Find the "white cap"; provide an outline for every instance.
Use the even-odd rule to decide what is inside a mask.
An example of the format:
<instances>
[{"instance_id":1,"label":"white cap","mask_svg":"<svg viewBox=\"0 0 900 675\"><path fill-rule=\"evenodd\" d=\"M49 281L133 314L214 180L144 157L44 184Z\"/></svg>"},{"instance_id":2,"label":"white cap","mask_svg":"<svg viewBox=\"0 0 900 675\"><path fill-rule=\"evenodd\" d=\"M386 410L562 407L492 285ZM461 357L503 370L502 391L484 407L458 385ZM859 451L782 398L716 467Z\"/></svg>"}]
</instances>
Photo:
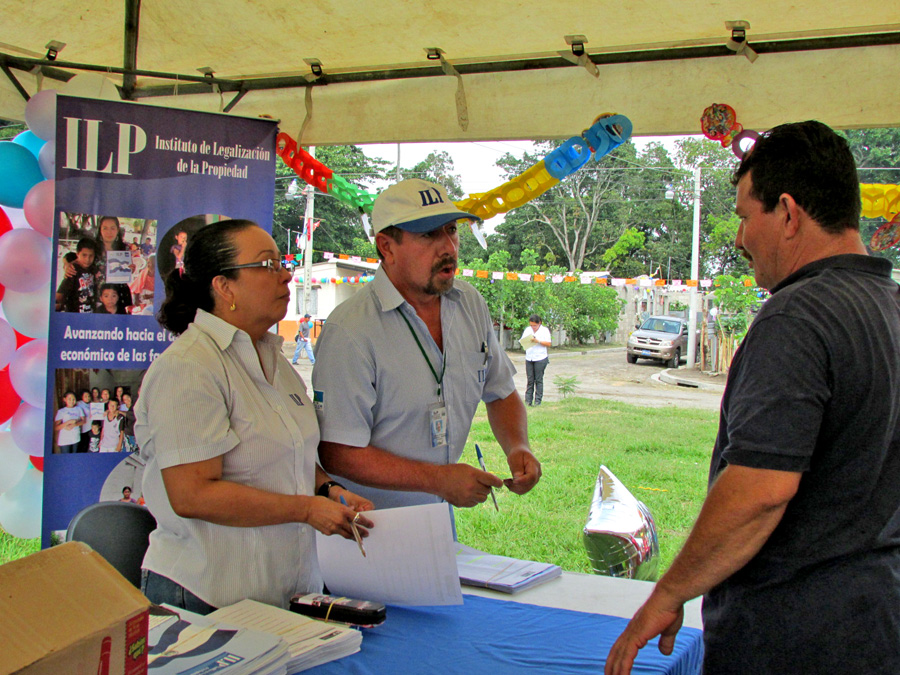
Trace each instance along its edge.
<instances>
[{"instance_id":1,"label":"white cap","mask_svg":"<svg viewBox=\"0 0 900 675\"><path fill-rule=\"evenodd\" d=\"M423 233L437 229L456 219L463 218L480 221L478 217L458 209L442 186L419 179L406 179L390 186L378 195L373 206L372 216L373 232L377 233L391 225L410 232Z\"/></svg>"}]
</instances>

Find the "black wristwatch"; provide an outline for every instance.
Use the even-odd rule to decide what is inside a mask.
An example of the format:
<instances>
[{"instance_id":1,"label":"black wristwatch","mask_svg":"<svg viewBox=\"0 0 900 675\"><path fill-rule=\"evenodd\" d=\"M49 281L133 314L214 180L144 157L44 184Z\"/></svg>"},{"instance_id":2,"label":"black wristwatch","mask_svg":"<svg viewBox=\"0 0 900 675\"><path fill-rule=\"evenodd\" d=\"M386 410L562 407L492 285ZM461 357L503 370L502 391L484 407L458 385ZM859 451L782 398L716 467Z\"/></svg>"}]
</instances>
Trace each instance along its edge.
<instances>
[{"instance_id":1,"label":"black wristwatch","mask_svg":"<svg viewBox=\"0 0 900 675\"><path fill-rule=\"evenodd\" d=\"M321 484L316 491L316 495L328 498L330 489L335 486L345 489L344 486L337 482L332 480L330 480Z\"/></svg>"}]
</instances>

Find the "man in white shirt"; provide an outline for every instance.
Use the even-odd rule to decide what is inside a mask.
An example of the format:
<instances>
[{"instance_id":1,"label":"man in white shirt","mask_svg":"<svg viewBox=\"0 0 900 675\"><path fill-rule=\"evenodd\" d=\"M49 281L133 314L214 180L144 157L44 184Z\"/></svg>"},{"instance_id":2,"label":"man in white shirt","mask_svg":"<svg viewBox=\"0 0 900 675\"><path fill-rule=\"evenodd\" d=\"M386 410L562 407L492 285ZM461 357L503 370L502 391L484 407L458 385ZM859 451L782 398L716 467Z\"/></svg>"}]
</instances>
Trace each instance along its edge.
<instances>
[{"instance_id":1,"label":"man in white shirt","mask_svg":"<svg viewBox=\"0 0 900 675\"><path fill-rule=\"evenodd\" d=\"M543 392L543 380L544 372L549 362L548 349L551 345L551 335L549 329L542 325L541 316L534 314L529 317L529 327L524 330L521 340L531 345L525 349L527 385L525 396L525 401L528 406L539 406L542 400Z\"/></svg>"}]
</instances>

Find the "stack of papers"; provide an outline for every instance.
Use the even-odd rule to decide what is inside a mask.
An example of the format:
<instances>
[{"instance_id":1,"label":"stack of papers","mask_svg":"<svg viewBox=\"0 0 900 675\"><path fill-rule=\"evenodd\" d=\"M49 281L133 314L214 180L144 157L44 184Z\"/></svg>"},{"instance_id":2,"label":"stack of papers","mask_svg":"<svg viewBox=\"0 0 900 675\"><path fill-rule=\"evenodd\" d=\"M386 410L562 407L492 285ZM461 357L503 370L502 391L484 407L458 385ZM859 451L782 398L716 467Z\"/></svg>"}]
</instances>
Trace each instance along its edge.
<instances>
[{"instance_id":1,"label":"stack of papers","mask_svg":"<svg viewBox=\"0 0 900 675\"><path fill-rule=\"evenodd\" d=\"M217 623L199 615L178 610L178 614L168 613L162 616L150 613L148 672L154 675L176 675L186 673L215 673L219 675L285 675L289 657L287 643L280 637L235 626Z\"/></svg>"},{"instance_id":2,"label":"stack of papers","mask_svg":"<svg viewBox=\"0 0 900 675\"><path fill-rule=\"evenodd\" d=\"M286 610L247 599L230 606L216 610L208 615L209 619L272 635L286 642L289 658L286 671L289 675L359 652L362 640L362 633L346 626L314 619Z\"/></svg>"},{"instance_id":3,"label":"stack of papers","mask_svg":"<svg viewBox=\"0 0 900 675\"><path fill-rule=\"evenodd\" d=\"M534 586L560 576L562 572L561 568L554 564L520 560L508 557L488 554L462 544L458 544L456 559L460 581L464 585L486 588L511 594Z\"/></svg>"}]
</instances>

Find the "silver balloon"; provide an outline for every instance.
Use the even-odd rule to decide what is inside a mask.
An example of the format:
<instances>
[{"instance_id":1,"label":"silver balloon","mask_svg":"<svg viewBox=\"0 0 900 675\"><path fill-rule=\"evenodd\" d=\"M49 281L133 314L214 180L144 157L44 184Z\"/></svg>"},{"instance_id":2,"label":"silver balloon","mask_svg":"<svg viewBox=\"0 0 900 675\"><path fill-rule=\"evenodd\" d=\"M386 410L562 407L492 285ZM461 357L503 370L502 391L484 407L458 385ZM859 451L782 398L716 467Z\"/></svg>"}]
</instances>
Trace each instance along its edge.
<instances>
[{"instance_id":1,"label":"silver balloon","mask_svg":"<svg viewBox=\"0 0 900 675\"><path fill-rule=\"evenodd\" d=\"M619 479L606 467L601 465L590 509L588 521L583 530L584 545L595 573L603 575L653 581L657 578L659 562L659 544L653 517L646 505L636 499Z\"/></svg>"}]
</instances>

